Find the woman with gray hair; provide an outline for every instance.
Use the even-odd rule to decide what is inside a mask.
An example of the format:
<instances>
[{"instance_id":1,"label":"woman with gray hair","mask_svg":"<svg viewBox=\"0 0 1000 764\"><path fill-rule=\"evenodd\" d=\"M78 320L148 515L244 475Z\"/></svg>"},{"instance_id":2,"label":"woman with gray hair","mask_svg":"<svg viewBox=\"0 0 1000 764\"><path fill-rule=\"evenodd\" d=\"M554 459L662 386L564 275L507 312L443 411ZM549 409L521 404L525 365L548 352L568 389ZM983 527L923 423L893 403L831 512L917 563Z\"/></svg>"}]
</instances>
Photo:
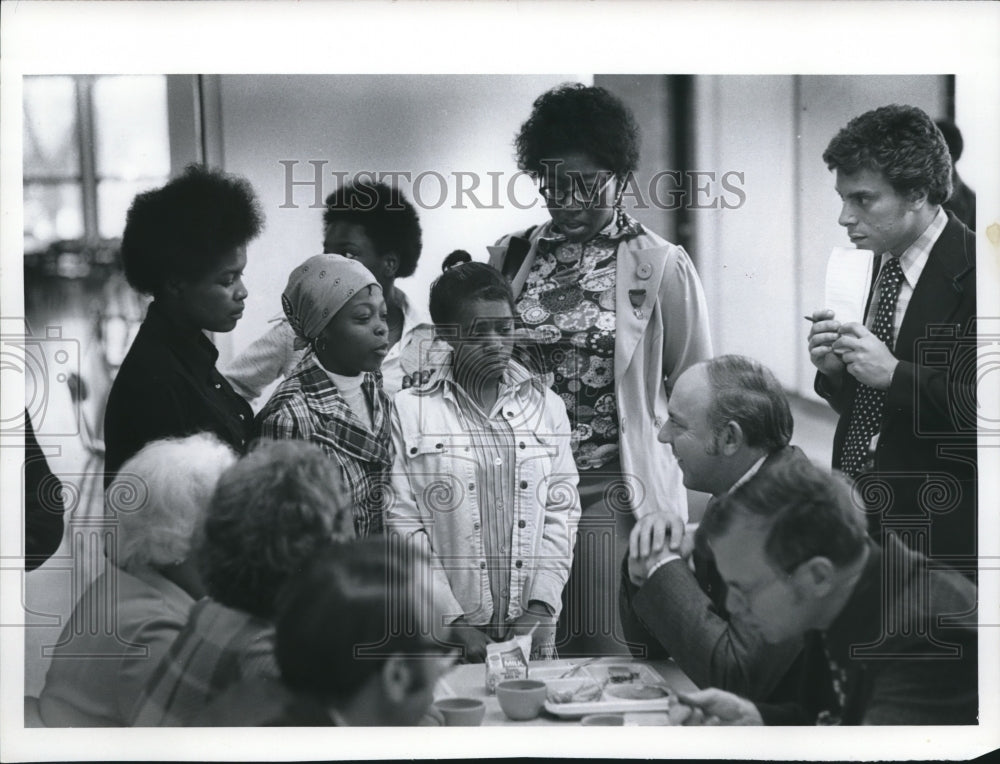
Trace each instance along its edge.
<instances>
[{"instance_id":1,"label":"woman with gray hair","mask_svg":"<svg viewBox=\"0 0 1000 764\"><path fill-rule=\"evenodd\" d=\"M159 440L147 445L124 464L106 493L106 515L112 522L106 544L107 568L82 594L53 651L52 661L39 702L41 716L46 726L126 726L127 715L152 672L186 622L191 605L204 594L200 578L189 554L195 529L220 477L237 459L233 451L210 434L199 434L180 439Z\"/></svg>"}]
</instances>

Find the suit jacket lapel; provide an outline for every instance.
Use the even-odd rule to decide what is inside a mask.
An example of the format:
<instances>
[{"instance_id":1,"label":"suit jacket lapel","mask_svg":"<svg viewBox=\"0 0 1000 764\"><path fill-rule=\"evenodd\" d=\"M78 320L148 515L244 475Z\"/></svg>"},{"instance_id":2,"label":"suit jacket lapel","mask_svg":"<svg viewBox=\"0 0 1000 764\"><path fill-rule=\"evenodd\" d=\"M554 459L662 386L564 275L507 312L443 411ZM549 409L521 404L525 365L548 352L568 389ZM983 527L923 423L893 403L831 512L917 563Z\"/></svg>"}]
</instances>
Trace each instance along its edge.
<instances>
[{"instance_id":1,"label":"suit jacket lapel","mask_svg":"<svg viewBox=\"0 0 1000 764\"><path fill-rule=\"evenodd\" d=\"M933 247L906 310L893 353L902 360L913 361L913 344L926 334L928 324L951 322L963 299L965 290L976 288L975 282L967 283L965 277L973 270L975 253L966 251L963 226L950 214L949 222Z\"/></svg>"}]
</instances>

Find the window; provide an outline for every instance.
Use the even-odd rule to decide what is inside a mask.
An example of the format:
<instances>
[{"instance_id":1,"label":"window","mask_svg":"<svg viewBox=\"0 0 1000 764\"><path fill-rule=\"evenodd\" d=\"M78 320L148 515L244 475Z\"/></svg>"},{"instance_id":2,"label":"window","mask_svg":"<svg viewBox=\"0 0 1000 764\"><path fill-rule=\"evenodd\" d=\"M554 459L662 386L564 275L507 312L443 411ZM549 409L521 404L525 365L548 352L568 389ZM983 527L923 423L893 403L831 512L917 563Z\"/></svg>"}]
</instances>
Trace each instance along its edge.
<instances>
[{"instance_id":1,"label":"window","mask_svg":"<svg viewBox=\"0 0 1000 764\"><path fill-rule=\"evenodd\" d=\"M24 243L26 255L42 252L57 242L72 241L90 247L121 236L126 213L135 194L165 183L170 171L166 76L32 76L24 78Z\"/></svg>"}]
</instances>

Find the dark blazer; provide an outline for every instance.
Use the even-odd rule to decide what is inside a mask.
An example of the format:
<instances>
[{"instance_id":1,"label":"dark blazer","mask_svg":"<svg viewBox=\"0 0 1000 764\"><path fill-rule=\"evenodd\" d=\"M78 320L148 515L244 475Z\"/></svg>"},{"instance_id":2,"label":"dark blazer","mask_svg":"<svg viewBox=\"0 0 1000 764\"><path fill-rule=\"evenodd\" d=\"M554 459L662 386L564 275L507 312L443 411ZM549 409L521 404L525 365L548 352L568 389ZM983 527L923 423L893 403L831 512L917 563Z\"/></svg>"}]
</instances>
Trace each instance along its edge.
<instances>
[{"instance_id":1,"label":"dark blazer","mask_svg":"<svg viewBox=\"0 0 1000 764\"><path fill-rule=\"evenodd\" d=\"M922 526L929 535L929 555L970 573L975 570L976 540L976 294L974 234L952 215L932 250L909 303L893 351L899 363L888 390L876 453L868 473L858 477L858 486L867 505L873 537L880 541L882 526ZM840 414L833 447L835 469L841 455L858 382L846 372L838 381L817 373L814 389ZM924 536L922 531L912 534L914 539Z\"/></svg>"},{"instance_id":2,"label":"dark blazer","mask_svg":"<svg viewBox=\"0 0 1000 764\"><path fill-rule=\"evenodd\" d=\"M652 658L668 653L694 683L701 687L715 686L757 701L795 698L796 684L788 679L790 669L802 648L799 640L778 645L768 645L756 633L730 621L725 607L726 591L700 527L695 536L694 573L685 561L677 560L661 566L640 588L629 581L626 558L622 570L619 604L624 633L635 655ZM798 447L788 446L769 455L754 478L785 461L807 459ZM706 515L713 510L710 502Z\"/></svg>"},{"instance_id":3,"label":"dark blazer","mask_svg":"<svg viewBox=\"0 0 1000 764\"><path fill-rule=\"evenodd\" d=\"M814 724L821 715L846 725L870 724L899 725L977 724L978 709L978 630L975 615L977 596L975 585L948 568L932 569L925 557L904 547L895 536L889 536L884 551L869 540L869 558L851 596L825 632L807 632L800 670L798 703L778 705L757 704L766 725ZM841 693L835 692L831 662L837 667Z\"/></svg>"},{"instance_id":4,"label":"dark blazer","mask_svg":"<svg viewBox=\"0 0 1000 764\"><path fill-rule=\"evenodd\" d=\"M217 349L201 331L175 326L154 300L148 308L148 312L116 376L110 392L105 417L105 488L123 463L149 442L166 437L181 437L201 432L212 433L239 453L244 452L252 431L253 412L245 400L236 393L216 369Z\"/></svg>"}]
</instances>

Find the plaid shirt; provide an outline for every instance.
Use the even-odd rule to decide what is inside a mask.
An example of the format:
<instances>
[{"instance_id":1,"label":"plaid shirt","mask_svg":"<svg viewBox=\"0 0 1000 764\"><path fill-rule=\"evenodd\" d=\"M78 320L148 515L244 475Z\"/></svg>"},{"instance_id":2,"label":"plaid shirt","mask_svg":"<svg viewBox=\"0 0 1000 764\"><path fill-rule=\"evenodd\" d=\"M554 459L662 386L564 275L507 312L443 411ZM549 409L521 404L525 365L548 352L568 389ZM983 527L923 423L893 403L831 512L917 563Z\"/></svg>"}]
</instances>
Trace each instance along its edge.
<instances>
[{"instance_id":1,"label":"plaid shirt","mask_svg":"<svg viewBox=\"0 0 1000 764\"><path fill-rule=\"evenodd\" d=\"M318 444L341 468L352 493L354 509L354 528L358 538L382 533L386 487L392 462L389 415L392 403L382 389L380 374L366 372L362 388L372 407L374 427L369 430L349 407L328 375L320 365L314 353L309 352L288 378L280 385L256 418L257 436L276 439L302 439Z\"/></svg>"},{"instance_id":2,"label":"plaid shirt","mask_svg":"<svg viewBox=\"0 0 1000 764\"><path fill-rule=\"evenodd\" d=\"M271 623L248 613L227 607L209 598L205 598L193 605L188 621L153 674L132 710L130 726L179 726L194 723L211 701L232 685L245 679L256 677L276 679L280 676L274 655L274 628Z\"/></svg>"}]
</instances>

